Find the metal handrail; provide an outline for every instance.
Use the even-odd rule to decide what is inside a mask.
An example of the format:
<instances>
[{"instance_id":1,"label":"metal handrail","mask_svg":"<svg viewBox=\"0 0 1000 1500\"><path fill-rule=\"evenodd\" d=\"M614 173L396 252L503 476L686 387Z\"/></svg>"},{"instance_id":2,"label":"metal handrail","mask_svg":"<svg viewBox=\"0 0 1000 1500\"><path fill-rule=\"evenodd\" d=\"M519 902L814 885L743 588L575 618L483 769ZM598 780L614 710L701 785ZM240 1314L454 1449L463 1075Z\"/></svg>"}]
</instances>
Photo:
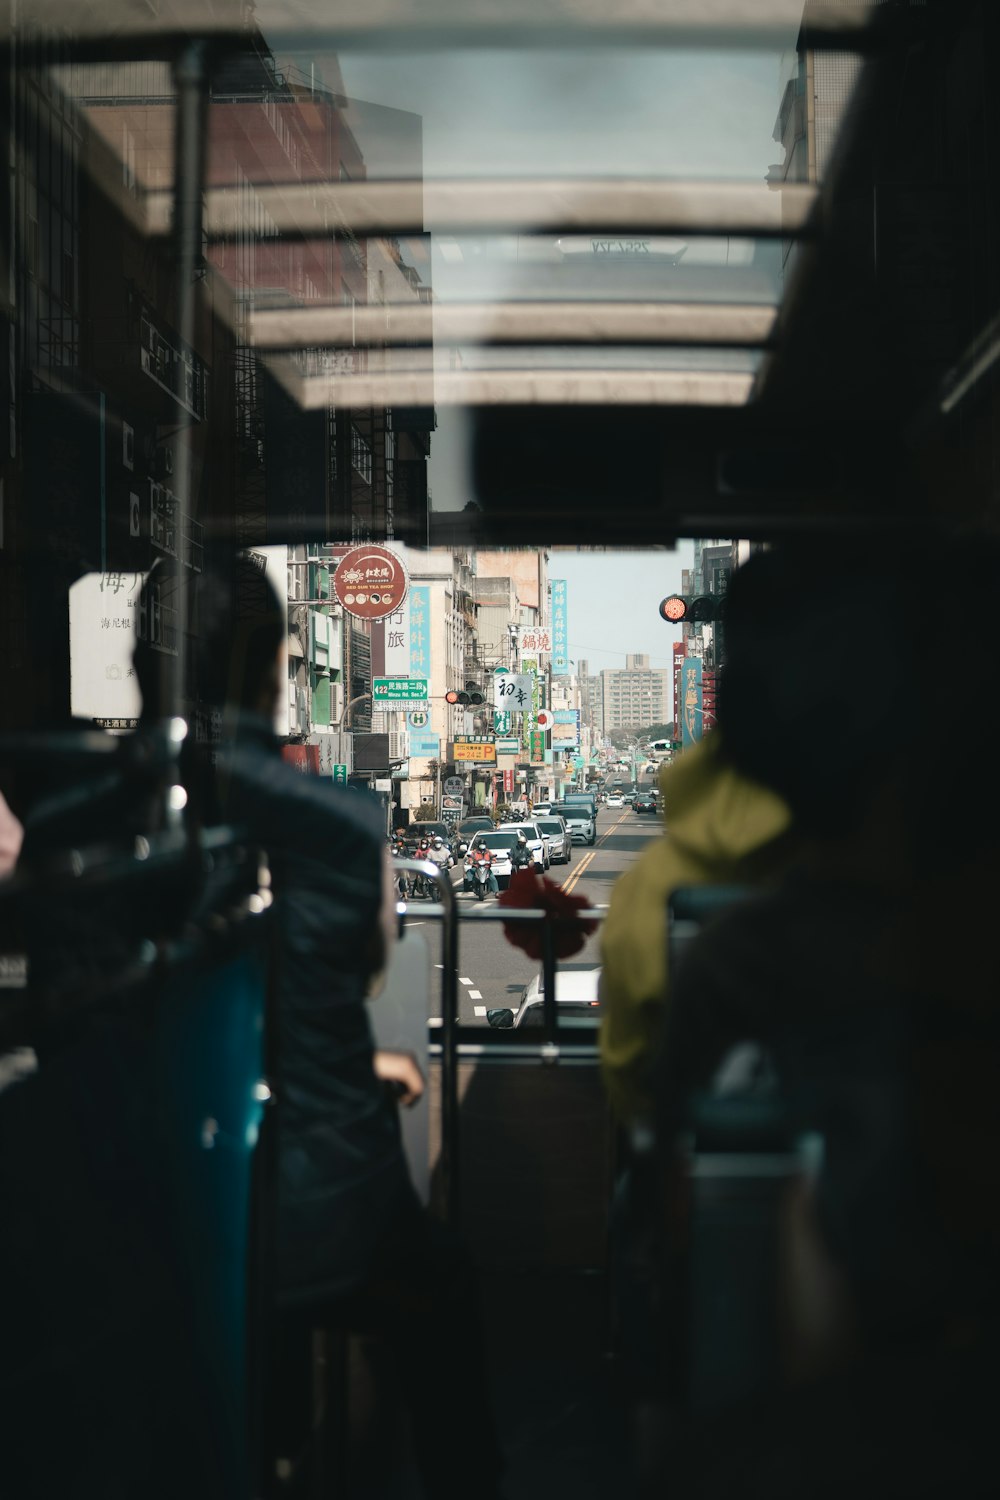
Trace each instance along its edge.
<instances>
[{"instance_id":1,"label":"metal handrail","mask_svg":"<svg viewBox=\"0 0 1000 1500\"><path fill-rule=\"evenodd\" d=\"M460 1203L460 1177L458 1083L458 922L460 913L448 870L431 861L393 858L392 870L420 874L436 883L445 895L441 904L422 904L419 908L421 919L442 919L442 1009L440 1042L430 1050L441 1059L442 1116L442 1161L445 1183L445 1211L448 1222L457 1222ZM499 922L522 921L545 924L543 935L543 1036L541 1042L491 1044L489 1051L522 1058L537 1054L540 1061L552 1063L564 1054L567 1061L590 1060L588 1049L570 1044L557 1051L555 1040L558 1030L555 984L556 966L554 934L555 926L578 926L585 921L603 920L603 912L590 908L562 916L537 909L493 908L468 913L466 920ZM408 905L401 901L396 908L405 921Z\"/></svg>"},{"instance_id":2,"label":"metal handrail","mask_svg":"<svg viewBox=\"0 0 1000 1500\"><path fill-rule=\"evenodd\" d=\"M435 882L441 889L443 901L434 909L442 918L442 1125L442 1161L445 1183L445 1216L448 1222L457 1223L460 1197L460 1172L458 1132L458 1091L455 1034L457 1015L458 963L457 903L447 869L430 860L393 859L393 870L417 874Z\"/></svg>"}]
</instances>

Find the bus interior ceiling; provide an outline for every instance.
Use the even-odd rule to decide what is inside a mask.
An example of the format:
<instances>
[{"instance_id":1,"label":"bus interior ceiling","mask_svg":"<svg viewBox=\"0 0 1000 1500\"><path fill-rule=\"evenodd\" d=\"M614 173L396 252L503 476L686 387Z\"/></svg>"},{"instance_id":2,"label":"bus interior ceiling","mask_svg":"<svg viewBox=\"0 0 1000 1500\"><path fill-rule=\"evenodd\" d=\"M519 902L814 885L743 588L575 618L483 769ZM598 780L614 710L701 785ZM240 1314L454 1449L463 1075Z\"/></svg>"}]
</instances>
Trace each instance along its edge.
<instances>
[{"instance_id":1,"label":"bus interior ceiling","mask_svg":"<svg viewBox=\"0 0 1000 1500\"><path fill-rule=\"evenodd\" d=\"M226 6L175 0L149 6L36 0L35 34L0 23L3 102L21 130L14 71L35 69L77 100L74 136L95 218L121 235L119 298L138 322L141 285L162 284L165 322L189 323L209 388L177 423L179 465L190 465L188 510L208 545L402 539L415 548L666 547L683 538L857 537L860 544L928 530L958 555L970 537L997 531L1000 384L1000 90L1000 8L986 0L887 0L847 26L848 3L781 4L720 3L706 21L695 3L622 5L617 27L588 5L376 1L339 8L277 0L227 31ZM693 322L661 344L618 316L575 335L575 347L596 361L553 371L542 356L567 335L551 298L535 322L495 320L486 351L514 343L524 367L490 366L480 386L460 364L417 369L409 386L369 365L367 396L344 395L354 414L395 405L415 461L433 442L435 382L466 442L472 491L465 509L436 510L424 487L397 479L394 513L372 506L357 531L352 499L321 478L322 502L314 507L293 490L316 476L294 462L348 389L340 342L320 347L308 320L257 344L260 423L272 422L292 479L247 460L259 438L238 359L251 346L226 256L237 236L209 176L192 285L177 287L171 199L177 187L172 149L164 146L159 178L137 181L98 82L88 96L85 74L110 66L163 77L203 31L203 89L251 100L269 65L260 31L273 17L273 52L346 48L437 47L552 47L565 23L580 46L646 42L692 50L731 45L858 55L862 67L821 182L771 181L762 202L743 203L743 184L705 183L641 214L651 186L621 171L633 198L599 180L581 208L558 180L543 233L737 237L771 247L788 269L772 326L745 336L755 358L742 391L706 378L698 359L716 340ZM573 1066L540 1066L489 1047L503 1039L469 1027L458 1034L462 1207L479 1262L494 1350L493 1391L515 1443L516 1500L553 1493L614 1494L631 1436L612 1392L606 1238L615 1149L591 1034ZM21 601L47 580L53 596L86 570L146 566L154 553L145 523L141 554L127 525L107 526L107 487L69 471L106 415L100 382L114 386L127 319L108 334L97 327L111 303L79 309L83 372L41 361L24 390L7 383L12 432L0 495L0 615L10 636L0 723L15 732L68 726L68 661L28 659ZM485 210L475 194L490 174L435 200L442 183L424 183L430 229L434 201L448 233L535 234L515 181ZM338 246L425 233L406 197L381 208L345 194L331 217ZM322 235L275 193L265 235L282 245ZM224 132L223 106L205 92L191 118L193 153ZM27 287L22 200L8 200L11 286ZM640 363L622 380L602 360L620 347L677 355L666 371ZM166 386L142 411L151 448L178 415ZM18 370L23 296L7 301L9 369ZM177 127L177 73L157 106L164 140ZM69 617L56 598L34 641L46 647ZM81 226L81 261L98 289L100 248ZM433 1061L432 1157L440 1153L440 1064ZM302 309L283 286L264 313ZM50 441L53 411L65 425L62 457ZM77 316L68 305L49 322L47 337ZM378 1449L369 1432L357 1439L368 1462ZM268 483L281 499L268 511Z\"/></svg>"}]
</instances>

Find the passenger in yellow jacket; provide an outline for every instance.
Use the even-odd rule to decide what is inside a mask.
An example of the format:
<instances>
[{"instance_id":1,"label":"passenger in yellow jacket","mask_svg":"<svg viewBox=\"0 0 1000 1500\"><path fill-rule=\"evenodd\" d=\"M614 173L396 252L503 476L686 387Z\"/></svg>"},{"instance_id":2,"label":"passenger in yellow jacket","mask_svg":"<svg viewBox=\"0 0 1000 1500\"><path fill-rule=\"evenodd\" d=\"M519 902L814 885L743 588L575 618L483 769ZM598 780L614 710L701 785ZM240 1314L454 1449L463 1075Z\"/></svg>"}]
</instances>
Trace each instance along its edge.
<instances>
[{"instance_id":1,"label":"passenger in yellow jacket","mask_svg":"<svg viewBox=\"0 0 1000 1500\"><path fill-rule=\"evenodd\" d=\"M756 883L785 868L790 850L790 812L780 797L732 769L725 760L719 735L711 733L664 768L660 776L660 805L667 829L615 884L602 938L602 994L604 1010L600 1038L602 1073L615 1113L624 1124L645 1117L649 1102L645 1077L661 1026L667 982L666 913L668 896L673 890L692 885Z\"/></svg>"}]
</instances>

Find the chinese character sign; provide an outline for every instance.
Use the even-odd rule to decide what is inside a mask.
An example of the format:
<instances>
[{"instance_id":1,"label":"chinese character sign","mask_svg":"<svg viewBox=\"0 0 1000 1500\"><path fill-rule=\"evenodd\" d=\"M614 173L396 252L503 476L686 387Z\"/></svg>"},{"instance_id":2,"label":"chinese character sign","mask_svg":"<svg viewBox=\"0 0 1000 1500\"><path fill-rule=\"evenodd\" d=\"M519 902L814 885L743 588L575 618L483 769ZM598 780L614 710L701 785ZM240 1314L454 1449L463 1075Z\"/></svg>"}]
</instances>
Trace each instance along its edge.
<instances>
[{"instance_id":1,"label":"chinese character sign","mask_svg":"<svg viewBox=\"0 0 1000 1500\"><path fill-rule=\"evenodd\" d=\"M553 674L566 675L569 670L567 627L567 582L563 580L553 580L551 587L551 670Z\"/></svg>"},{"instance_id":2,"label":"chinese character sign","mask_svg":"<svg viewBox=\"0 0 1000 1500\"><path fill-rule=\"evenodd\" d=\"M533 687L533 678L527 672L520 674L505 674L496 676L494 689L497 710L524 712L530 710Z\"/></svg>"},{"instance_id":3,"label":"chinese character sign","mask_svg":"<svg viewBox=\"0 0 1000 1500\"><path fill-rule=\"evenodd\" d=\"M139 717L140 697L132 660L136 638L137 610L144 574L135 572L87 573L72 585L69 598L70 682L71 712L75 718L92 719L111 729L125 728Z\"/></svg>"},{"instance_id":4,"label":"chinese character sign","mask_svg":"<svg viewBox=\"0 0 1000 1500\"><path fill-rule=\"evenodd\" d=\"M522 658L522 670L528 670L527 664L523 659L527 656L536 657L540 654L549 654L552 650L552 632L549 627L541 626L519 626L518 631L519 648Z\"/></svg>"},{"instance_id":5,"label":"chinese character sign","mask_svg":"<svg viewBox=\"0 0 1000 1500\"><path fill-rule=\"evenodd\" d=\"M401 559L388 549L369 544L351 549L338 563L333 576L334 593L346 612L361 618L380 619L398 611L407 593L407 575Z\"/></svg>"},{"instance_id":6,"label":"chinese character sign","mask_svg":"<svg viewBox=\"0 0 1000 1500\"><path fill-rule=\"evenodd\" d=\"M690 657L685 659L681 669L682 697L681 710L682 746L686 747L695 743L701 739L703 730L702 719L702 663L701 658Z\"/></svg>"},{"instance_id":7,"label":"chinese character sign","mask_svg":"<svg viewBox=\"0 0 1000 1500\"><path fill-rule=\"evenodd\" d=\"M409 664L409 676L429 678L431 665L430 628L430 585L416 585L409 590Z\"/></svg>"},{"instance_id":8,"label":"chinese character sign","mask_svg":"<svg viewBox=\"0 0 1000 1500\"><path fill-rule=\"evenodd\" d=\"M385 644L385 676L409 676L411 671L410 648L410 616L411 600L409 596L398 611L386 617L384 622Z\"/></svg>"},{"instance_id":9,"label":"chinese character sign","mask_svg":"<svg viewBox=\"0 0 1000 1500\"><path fill-rule=\"evenodd\" d=\"M538 664L537 659L521 661L522 674L530 676L531 690L530 701L523 706L520 722L520 737L522 749L527 753L530 746L530 735L532 730L537 728L535 720L539 705L539 696L537 672Z\"/></svg>"}]
</instances>

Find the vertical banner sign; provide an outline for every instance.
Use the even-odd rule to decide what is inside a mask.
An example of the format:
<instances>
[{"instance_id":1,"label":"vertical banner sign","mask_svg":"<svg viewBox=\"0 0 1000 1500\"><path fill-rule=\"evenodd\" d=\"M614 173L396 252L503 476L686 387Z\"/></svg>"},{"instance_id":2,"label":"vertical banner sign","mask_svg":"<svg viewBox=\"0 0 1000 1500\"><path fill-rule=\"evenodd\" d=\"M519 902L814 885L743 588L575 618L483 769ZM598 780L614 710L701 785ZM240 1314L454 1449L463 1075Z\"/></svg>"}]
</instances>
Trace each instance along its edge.
<instances>
[{"instance_id":1,"label":"vertical banner sign","mask_svg":"<svg viewBox=\"0 0 1000 1500\"><path fill-rule=\"evenodd\" d=\"M682 699L682 671L684 662L686 658L686 641L673 642L673 721L675 726L674 739L680 738L681 707Z\"/></svg>"},{"instance_id":2,"label":"vertical banner sign","mask_svg":"<svg viewBox=\"0 0 1000 1500\"><path fill-rule=\"evenodd\" d=\"M530 736L532 731L537 731L537 715L540 705L540 692L537 659L521 659L521 675L530 675L532 688L530 708L526 705L521 715L520 730L522 747L525 752L529 752L531 743Z\"/></svg>"},{"instance_id":3,"label":"vertical banner sign","mask_svg":"<svg viewBox=\"0 0 1000 1500\"><path fill-rule=\"evenodd\" d=\"M430 625L430 585L420 585L409 588L409 674L414 677L425 677L429 679L431 674Z\"/></svg>"},{"instance_id":4,"label":"vertical banner sign","mask_svg":"<svg viewBox=\"0 0 1000 1500\"><path fill-rule=\"evenodd\" d=\"M551 586L551 618L552 640L551 671L553 675L566 675L569 670L567 635L567 580L553 580Z\"/></svg>"},{"instance_id":5,"label":"vertical banner sign","mask_svg":"<svg viewBox=\"0 0 1000 1500\"><path fill-rule=\"evenodd\" d=\"M685 658L681 671L682 683L681 726L682 747L687 747L702 739L702 659L697 657Z\"/></svg>"},{"instance_id":6,"label":"vertical banner sign","mask_svg":"<svg viewBox=\"0 0 1000 1500\"><path fill-rule=\"evenodd\" d=\"M385 656L384 676L407 676L411 674L410 627L411 594L403 603L398 611L386 617L384 621ZM413 675L426 675L422 673Z\"/></svg>"}]
</instances>

